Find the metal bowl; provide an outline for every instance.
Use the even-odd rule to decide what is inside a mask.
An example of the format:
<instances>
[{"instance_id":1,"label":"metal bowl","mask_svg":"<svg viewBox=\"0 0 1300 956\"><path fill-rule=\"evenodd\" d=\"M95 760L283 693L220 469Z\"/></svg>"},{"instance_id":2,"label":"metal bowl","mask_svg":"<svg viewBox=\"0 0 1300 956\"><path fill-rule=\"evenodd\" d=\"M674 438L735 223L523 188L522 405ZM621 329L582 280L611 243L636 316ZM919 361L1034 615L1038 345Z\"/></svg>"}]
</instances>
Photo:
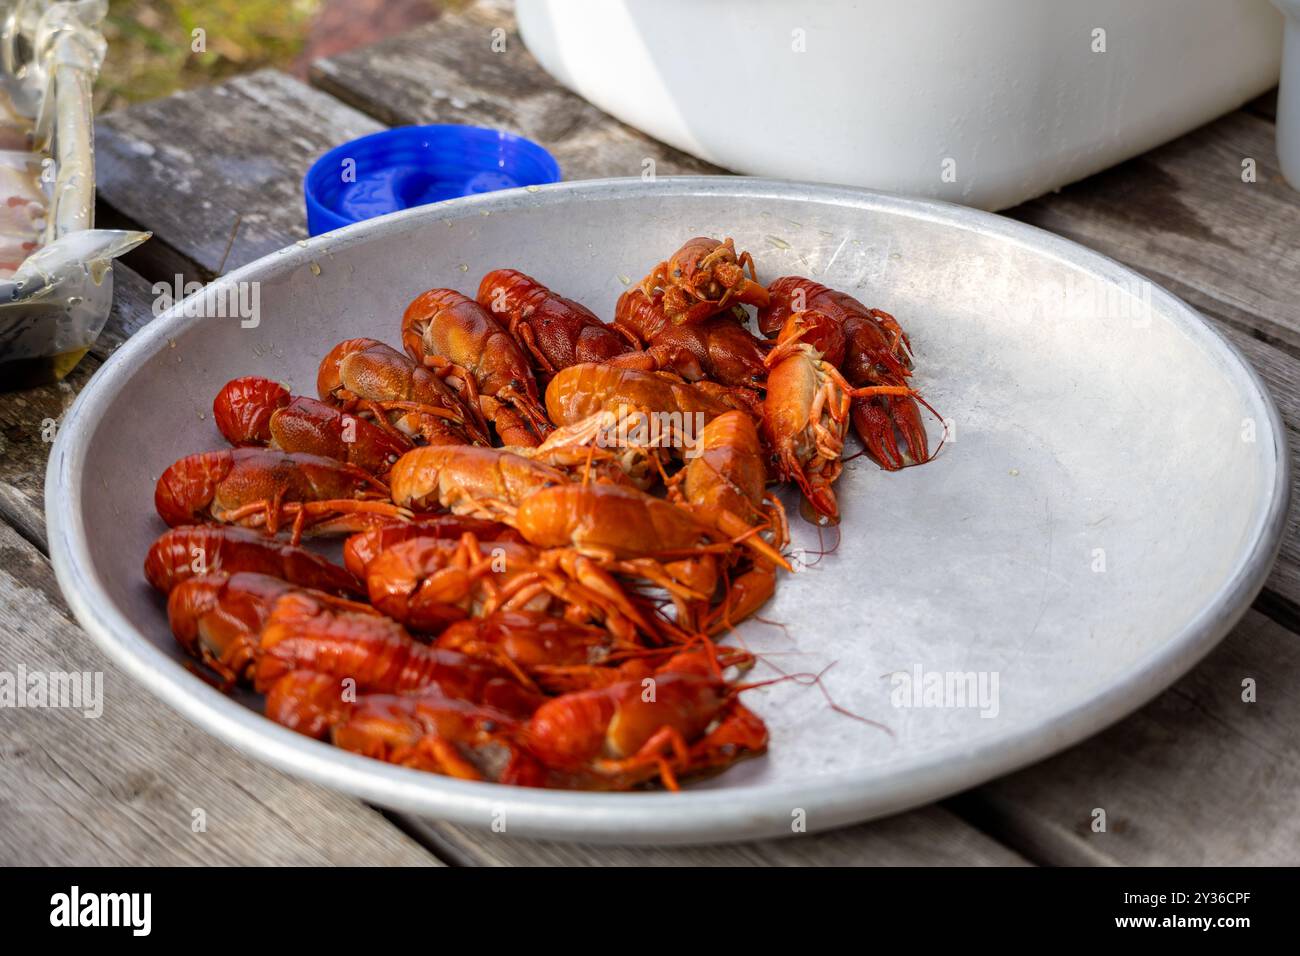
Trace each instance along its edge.
<instances>
[{"instance_id":1,"label":"metal bowl","mask_svg":"<svg viewBox=\"0 0 1300 956\"><path fill-rule=\"evenodd\" d=\"M198 725L264 761L379 804L516 835L630 843L702 842L774 836L849 824L940 798L1059 751L1130 712L1182 675L1228 631L1259 590L1279 546L1289 489L1283 431L1276 409L1250 367L1191 308L1115 263L1046 232L970 209L847 189L734 177L567 183L458 200L370 221L280 251L221 279L203 293L204 310L173 308L128 342L88 384L61 429L46 478L49 533L57 577L79 621L127 672ZM679 793L596 794L530 790L459 781L371 761L297 735L261 717L256 701L226 697L183 669L159 599L144 583L139 564L162 525L151 509L154 481L182 454L222 446L208 412L214 392L233 375L261 373L310 394L321 354L342 338L369 334L395 343L403 306L424 288L450 284L472 294L484 271L518 267L609 317L617 295L686 237L727 234L756 255L761 279L804 273L896 314L910 332L917 359L916 384L948 420L950 439L934 462L890 475L863 458L850 462L840 483L842 541L817 560L831 540L795 517L795 543L808 565L781 585L759 620L743 625L743 640L785 671L819 672L836 703L888 727L885 732L832 710L817 689L792 681L748 692L745 699L771 726L771 751ZM259 292L260 321L200 316L239 290Z\"/></svg>"}]
</instances>

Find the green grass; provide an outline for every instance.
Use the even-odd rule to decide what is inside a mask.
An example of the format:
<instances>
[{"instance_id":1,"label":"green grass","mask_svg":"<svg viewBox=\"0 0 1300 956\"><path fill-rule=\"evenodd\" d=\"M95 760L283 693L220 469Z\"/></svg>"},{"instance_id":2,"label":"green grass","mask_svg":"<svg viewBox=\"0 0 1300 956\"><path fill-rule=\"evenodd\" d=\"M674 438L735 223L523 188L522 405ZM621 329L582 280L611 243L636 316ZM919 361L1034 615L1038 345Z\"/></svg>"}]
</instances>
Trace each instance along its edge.
<instances>
[{"instance_id":1,"label":"green grass","mask_svg":"<svg viewBox=\"0 0 1300 956\"><path fill-rule=\"evenodd\" d=\"M320 5L320 0L110 0L109 16L103 28L110 47L96 90L96 109L110 109L216 81L265 66L287 67L301 51L310 22ZM205 30L205 52L193 51L195 29Z\"/></svg>"}]
</instances>

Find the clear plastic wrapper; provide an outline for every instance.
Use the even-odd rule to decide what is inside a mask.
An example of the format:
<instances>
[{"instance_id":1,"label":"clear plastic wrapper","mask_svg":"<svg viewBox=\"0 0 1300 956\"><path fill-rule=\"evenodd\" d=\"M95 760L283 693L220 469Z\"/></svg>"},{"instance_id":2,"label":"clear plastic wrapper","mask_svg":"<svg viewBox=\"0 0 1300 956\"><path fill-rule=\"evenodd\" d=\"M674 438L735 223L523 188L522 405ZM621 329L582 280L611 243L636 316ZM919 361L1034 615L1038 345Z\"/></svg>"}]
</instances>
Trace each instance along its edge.
<instances>
[{"instance_id":1,"label":"clear plastic wrapper","mask_svg":"<svg viewBox=\"0 0 1300 956\"><path fill-rule=\"evenodd\" d=\"M0 0L0 390L23 388L64 377L91 346L104 325L112 305L111 260L148 238L148 234L94 229L94 183L92 86L106 50L100 26L107 9L106 0Z\"/></svg>"}]
</instances>

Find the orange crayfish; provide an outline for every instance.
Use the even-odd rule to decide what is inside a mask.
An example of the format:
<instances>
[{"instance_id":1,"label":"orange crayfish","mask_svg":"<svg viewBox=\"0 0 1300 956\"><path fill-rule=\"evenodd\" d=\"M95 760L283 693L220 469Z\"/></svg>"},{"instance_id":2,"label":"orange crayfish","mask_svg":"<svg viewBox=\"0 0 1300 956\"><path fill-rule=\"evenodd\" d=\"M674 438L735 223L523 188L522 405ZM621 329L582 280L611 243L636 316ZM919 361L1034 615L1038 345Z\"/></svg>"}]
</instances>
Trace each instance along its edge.
<instances>
[{"instance_id":1,"label":"orange crayfish","mask_svg":"<svg viewBox=\"0 0 1300 956\"><path fill-rule=\"evenodd\" d=\"M717 314L735 303L763 307L769 304L769 293L757 280L752 255L747 252L737 253L731 237L721 241L707 237L695 237L687 241L665 261L655 266L639 286L651 300L659 290L663 292L662 307L670 322L677 323L698 322Z\"/></svg>"},{"instance_id":2,"label":"orange crayfish","mask_svg":"<svg viewBox=\"0 0 1300 956\"><path fill-rule=\"evenodd\" d=\"M342 595L364 593L364 586L357 576L314 553L249 529L230 526L207 525L175 527L162 534L150 548L144 566L145 578L158 590L167 595L179 583L193 577L211 573L253 572L273 576L295 585Z\"/></svg>"},{"instance_id":3,"label":"orange crayfish","mask_svg":"<svg viewBox=\"0 0 1300 956\"><path fill-rule=\"evenodd\" d=\"M539 700L506 669L419 642L397 623L368 605L293 585L261 574L239 573L198 576L178 584L168 597L168 615L173 633L183 648L231 684L246 680L263 692L290 670L307 669L328 674L337 681L349 678L358 692L404 692L436 685L451 696L484 702L529 714Z\"/></svg>"},{"instance_id":4,"label":"orange crayfish","mask_svg":"<svg viewBox=\"0 0 1300 956\"><path fill-rule=\"evenodd\" d=\"M659 777L667 788L677 790L679 776L720 770L745 757L763 753L769 737L763 721L738 701L738 694L749 687L726 682L718 659L706 650L690 649L678 653L656 670L652 676L564 694L543 703L526 723L525 734L530 749L550 770L567 772L587 785L626 789Z\"/></svg>"},{"instance_id":5,"label":"orange crayfish","mask_svg":"<svg viewBox=\"0 0 1300 956\"><path fill-rule=\"evenodd\" d=\"M552 428L540 404L537 385L527 359L509 332L481 304L451 289L435 288L416 296L403 314L402 342L410 357L455 378L466 397L480 406L506 444L536 445Z\"/></svg>"},{"instance_id":6,"label":"orange crayfish","mask_svg":"<svg viewBox=\"0 0 1300 956\"><path fill-rule=\"evenodd\" d=\"M499 522L452 514L420 514L407 521L387 521L350 536L344 543L343 554L344 565L350 573L363 581L370 563L383 551L399 543L419 537L459 539L464 533L472 533L482 540L522 540L514 530Z\"/></svg>"},{"instance_id":7,"label":"orange crayfish","mask_svg":"<svg viewBox=\"0 0 1300 956\"><path fill-rule=\"evenodd\" d=\"M367 420L350 416L323 402L306 397L292 396L286 388L265 378L248 376L235 379L222 388L214 402L214 421L227 440L238 447L261 446L288 452L304 452L352 464L372 474L383 475L399 457L413 446L404 435L386 430Z\"/></svg>"},{"instance_id":8,"label":"orange crayfish","mask_svg":"<svg viewBox=\"0 0 1300 956\"><path fill-rule=\"evenodd\" d=\"M323 534L351 533L368 527L377 517L406 518L411 513L391 503L387 487L372 475L356 467L328 458L299 452L291 453L258 448L241 448L186 456L169 467L157 481L155 503L158 514L172 527L208 522L227 523L257 528L274 535L282 525L290 524L295 545L304 533Z\"/></svg>"},{"instance_id":9,"label":"orange crayfish","mask_svg":"<svg viewBox=\"0 0 1300 956\"><path fill-rule=\"evenodd\" d=\"M909 339L892 315L877 309L869 309L853 297L797 275L778 278L769 287L770 305L759 311L759 327L766 335L775 333L798 311L815 311L839 323L844 335L844 355L834 363L841 369L846 381L854 387L906 385L911 373L912 356ZM886 470L897 470L907 464L903 450L914 463L927 462L931 456L918 402L924 403L915 395L880 395L854 398L851 405L852 422L869 455Z\"/></svg>"},{"instance_id":10,"label":"orange crayfish","mask_svg":"<svg viewBox=\"0 0 1300 956\"><path fill-rule=\"evenodd\" d=\"M267 692L266 716L311 737L329 737L337 747L402 766L469 780L485 780L523 786L542 786L548 782L548 774L526 749L512 741L523 735L518 716L494 706L453 697L433 686L404 694L363 694L352 700L341 697L335 678L305 669L284 674Z\"/></svg>"},{"instance_id":11,"label":"orange crayfish","mask_svg":"<svg viewBox=\"0 0 1300 956\"><path fill-rule=\"evenodd\" d=\"M849 424L849 406L851 398L885 396L912 397L916 393L905 385L852 388L835 365L843 357L845 347L843 328L832 319L817 311L793 313L783 328L776 347L766 358L769 369L763 419L764 430L776 459L780 477L796 482L812 508L827 521L838 522L838 506L832 487L842 471L843 441Z\"/></svg>"},{"instance_id":12,"label":"orange crayfish","mask_svg":"<svg viewBox=\"0 0 1300 956\"><path fill-rule=\"evenodd\" d=\"M374 339L358 338L342 341L326 355L319 366L317 388L321 399L336 405L345 411L371 415L376 425L404 438L432 445L453 444L490 444L486 423L478 406L466 401L434 372L396 349Z\"/></svg>"},{"instance_id":13,"label":"orange crayfish","mask_svg":"<svg viewBox=\"0 0 1300 956\"><path fill-rule=\"evenodd\" d=\"M479 304L507 320L509 332L531 356L538 373L548 377L564 367L583 362L602 362L628 351L632 346L621 334L579 303L556 294L533 278L513 269L498 269L486 274L482 280L476 297Z\"/></svg>"},{"instance_id":14,"label":"orange crayfish","mask_svg":"<svg viewBox=\"0 0 1300 956\"><path fill-rule=\"evenodd\" d=\"M592 560L575 551L563 549L544 551L507 541L480 542L473 534L465 534L457 541L435 538L414 538L386 549L371 562L367 570L367 584L372 605L413 630L439 632L455 620L492 614L499 610L523 610L554 613L572 622L601 624L619 639L633 644L638 630L652 640L661 640L660 630L649 622L630 594Z\"/></svg>"}]
</instances>

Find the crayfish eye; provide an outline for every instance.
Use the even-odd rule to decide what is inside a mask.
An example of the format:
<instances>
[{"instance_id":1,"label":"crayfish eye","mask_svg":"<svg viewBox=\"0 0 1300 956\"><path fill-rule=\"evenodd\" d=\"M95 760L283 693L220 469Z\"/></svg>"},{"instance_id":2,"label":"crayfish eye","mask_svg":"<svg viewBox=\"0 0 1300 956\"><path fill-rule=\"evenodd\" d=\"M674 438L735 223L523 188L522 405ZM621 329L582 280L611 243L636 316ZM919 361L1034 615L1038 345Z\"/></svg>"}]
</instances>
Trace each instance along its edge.
<instances>
[{"instance_id":1,"label":"crayfish eye","mask_svg":"<svg viewBox=\"0 0 1300 956\"><path fill-rule=\"evenodd\" d=\"M494 733L497 729L497 725L495 721L488 719L490 720L483 720L481 728L484 733Z\"/></svg>"},{"instance_id":2,"label":"crayfish eye","mask_svg":"<svg viewBox=\"0 0 1300 956\"><path fill-rule=\"evenodd\" d=\"M674 269L672 273L674 278L682 278L682 271L680 267Z\"/></svg>"}]
</instances>

